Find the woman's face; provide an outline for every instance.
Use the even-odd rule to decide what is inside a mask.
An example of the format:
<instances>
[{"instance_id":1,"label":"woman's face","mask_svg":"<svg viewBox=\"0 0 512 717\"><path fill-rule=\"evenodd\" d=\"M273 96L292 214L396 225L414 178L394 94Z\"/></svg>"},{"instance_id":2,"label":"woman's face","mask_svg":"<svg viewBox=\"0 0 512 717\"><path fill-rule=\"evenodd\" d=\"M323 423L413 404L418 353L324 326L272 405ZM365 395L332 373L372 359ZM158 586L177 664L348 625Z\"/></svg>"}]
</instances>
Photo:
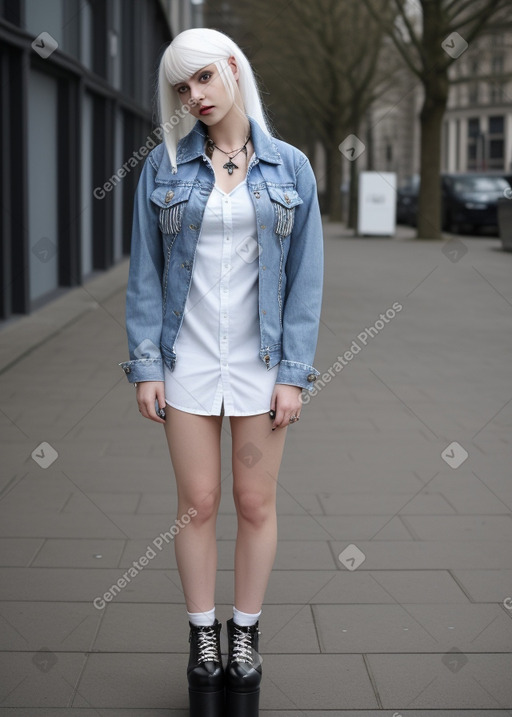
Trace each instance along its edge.
<instances>
[{"instance_id":1,"label":"woman's face","mask_svg":"<svg viewBox=\"0 0 512 717\"><path fill-rule=\"evenodd\" d=\"M235 103L229 94L225 86L219 70L214 63L199 70L186 82L181 82L173 86L178 94L182 103L189 106L191 115L203 121L206 125L211 126L216 124L224 118L230 111ZM227 72L233 72L236 80L238 79L238 72L234 58L229 58Z\"/></svg>"}]
</instances>

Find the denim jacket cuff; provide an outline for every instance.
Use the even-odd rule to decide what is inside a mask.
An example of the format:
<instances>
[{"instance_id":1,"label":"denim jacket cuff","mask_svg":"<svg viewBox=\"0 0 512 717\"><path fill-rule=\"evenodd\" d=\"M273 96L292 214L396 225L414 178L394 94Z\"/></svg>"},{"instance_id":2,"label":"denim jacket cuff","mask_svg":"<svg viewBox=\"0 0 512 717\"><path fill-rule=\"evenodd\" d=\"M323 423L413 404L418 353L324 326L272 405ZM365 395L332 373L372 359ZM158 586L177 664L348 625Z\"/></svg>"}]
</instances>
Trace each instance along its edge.
<instances>
[{"instance_id":1,"label":"denim jacket cuff","mask_svg":"<svg viewBox=\"0 0 512 717\"><path fill-rule=\"evenodd\" d=\"M129 382L131 383L147 381L164 381L164 375L163 360L160 358L142 359L131 360L119 363L126 375Z\"/></svg>"},{"instance_id":2,"label":"denim jacket cuff","mask_svg":"<svg viewBox=\"0 0 512 717\"><path fill-rule=\"evenodd\" d=\"M299 386L310 391L312 391L319 372L313 367L303 363L287 360L281 360L279 366L276 384L286 384Z\"/></svg>"}]
</instances>

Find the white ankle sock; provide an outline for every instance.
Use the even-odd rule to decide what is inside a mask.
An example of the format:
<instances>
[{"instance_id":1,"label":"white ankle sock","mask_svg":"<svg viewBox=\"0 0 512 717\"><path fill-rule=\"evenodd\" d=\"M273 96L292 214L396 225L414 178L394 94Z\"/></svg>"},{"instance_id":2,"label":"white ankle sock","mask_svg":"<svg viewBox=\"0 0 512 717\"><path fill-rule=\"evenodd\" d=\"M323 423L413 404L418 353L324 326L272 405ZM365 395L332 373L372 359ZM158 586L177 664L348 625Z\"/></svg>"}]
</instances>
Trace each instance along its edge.
<instances>
[{"instance_id":1,"label":"white ankle sock","mask_svg":"<svg viewBox=\"0 0 512 717\"><path fill-rule=\"evenodd\" d=\"M260 616L262 611L260 610L258 613L252 614L247 613L237 610L237 608L233 606L233 619L235 623L240 626L251 626L255 624Z\"/></svg>"},{"instance_id":2,"label":"white ankle sock","mask_svg":"<svg viewBox=\"0 0 512 717\"><path fill-rule=\"evenodd\" d=\"M215 624L215 605L211 610L206 612L190 613L187 610L187 615L189 620L193 625L200 626L207 626Z\"/></svg>"}]
</instances>

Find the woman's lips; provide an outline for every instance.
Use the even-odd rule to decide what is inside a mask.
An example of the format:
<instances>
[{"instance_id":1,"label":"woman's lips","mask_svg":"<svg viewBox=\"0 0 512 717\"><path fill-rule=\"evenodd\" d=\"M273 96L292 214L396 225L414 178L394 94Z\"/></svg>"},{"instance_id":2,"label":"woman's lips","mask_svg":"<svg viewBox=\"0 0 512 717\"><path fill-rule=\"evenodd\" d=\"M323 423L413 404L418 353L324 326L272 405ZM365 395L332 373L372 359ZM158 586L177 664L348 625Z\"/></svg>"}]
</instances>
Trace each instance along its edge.
<instances>
[{"instance_id":1,"label":"woman's lips","mask_svg":"<svg viewBox=\"0 0 512 717\"><path fill-rule=\"evenodd\" d=\"M207 107L202 107L199 112L201 115L208 114L212 111L214 107L212 106L205 106Z\"/></svg>"}]
</instances>

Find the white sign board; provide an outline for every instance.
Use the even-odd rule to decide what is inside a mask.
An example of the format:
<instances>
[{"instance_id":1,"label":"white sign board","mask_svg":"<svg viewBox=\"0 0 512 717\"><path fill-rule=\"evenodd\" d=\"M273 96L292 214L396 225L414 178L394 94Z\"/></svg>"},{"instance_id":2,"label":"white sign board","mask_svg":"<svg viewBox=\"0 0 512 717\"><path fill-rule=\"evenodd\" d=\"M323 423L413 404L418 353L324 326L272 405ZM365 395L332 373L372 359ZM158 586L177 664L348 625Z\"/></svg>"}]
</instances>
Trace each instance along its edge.
<instances>
[{"instance_id":1,"label":"white sign board","mask_svg":"<svg viewBox=\"0 0 512 717\"><path fill-rule=\"evenodd\" d=\"M382 235L389 236L394 235L396 224L396 173L390 172L374 172L366 171L359 174L358 223L358 235Z\"/></svg>"}]
</instances>

